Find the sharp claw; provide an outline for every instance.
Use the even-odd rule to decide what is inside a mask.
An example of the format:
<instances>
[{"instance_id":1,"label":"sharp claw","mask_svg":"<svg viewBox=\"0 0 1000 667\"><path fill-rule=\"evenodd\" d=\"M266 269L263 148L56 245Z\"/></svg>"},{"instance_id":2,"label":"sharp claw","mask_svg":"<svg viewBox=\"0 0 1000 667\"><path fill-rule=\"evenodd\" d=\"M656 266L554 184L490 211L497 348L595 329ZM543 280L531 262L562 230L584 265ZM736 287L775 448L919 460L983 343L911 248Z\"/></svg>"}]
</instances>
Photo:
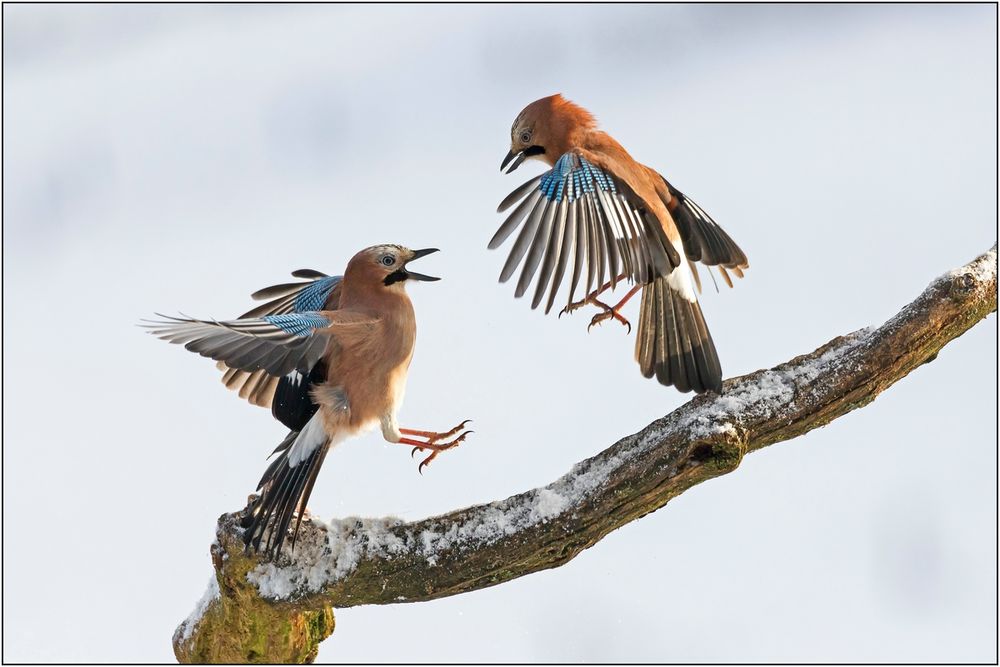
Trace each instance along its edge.
<instances>
[{"instance_id":1,"label":"sharp claw","mask_svg":"<svg viewBox=\"0 0 1000 667\"><path fill-rule=\"evenodd\" d=\"M427 444L431 450L431 454L418 465L418 473L422 475L423 468L429 465L432 460L441 452L454 448L464 441L466 437L475 432L470 430L459 434L450 442L442 444L436 444L432 438ZM426 450L418 445L413 445L411 451L411 458L415 455L418 450L422 452ZM457 431L465 427L465 425L473 421L472 419L466 419L457 427L452 431Z\"/></svg>"},{"instance_id":2,"label":"sharp claw","mask_svg":"<svg viewBox=\"0 0 1000 667\"><path fill-rule=\"evenodd\" d=\"M561 309L557 318L561 318L561 316L565 314L570 315L578 309L583 307L587 305L592 302L585 297L584 299L578 302L571 302Z\"/></svg>"},{"instance_id":3,"label":"sharp claw","mask_svg":"<svg viewBox=\"0 0 1000 667\"><path fill-rule=\"evenodd\" d=\"M594 316L587 328L588 334L593 326L602 324L605 321L611 319L615 319L623 325L627 327L627 334L630 334L632 329L630 322L622 317L617 317L615 311L611 309Z\"/></svg>"}]
</instances>

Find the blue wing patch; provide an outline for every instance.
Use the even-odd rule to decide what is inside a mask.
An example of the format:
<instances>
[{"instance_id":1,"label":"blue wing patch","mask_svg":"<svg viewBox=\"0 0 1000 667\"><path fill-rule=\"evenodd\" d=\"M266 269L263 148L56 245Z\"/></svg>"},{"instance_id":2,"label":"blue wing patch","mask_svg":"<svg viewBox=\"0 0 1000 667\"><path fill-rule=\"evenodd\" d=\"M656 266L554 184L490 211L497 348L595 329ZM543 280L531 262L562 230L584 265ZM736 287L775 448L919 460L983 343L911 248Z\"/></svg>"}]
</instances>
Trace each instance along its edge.
<instances>
[{"instance_id":1,"label":"blue wing patch","mask_svg":"<svg viewBox=\"0 0 1000 667\"><path fill-rule=\"evenodd\" d=\"M522 184L501 202L498 213L518 203L488 243L489 248L497 248L516 230L520 228L500 275L500 281L505 283L522 266L514 296L523 296L538 275L531 308L541 305L547 289L546 313L551 309L563 278L569 278L568 302L572 302L575 290L581 279L588 295L607 281L613 285L625 278L636 284L647 284L657 277L668 275L681 261L656 217L647 210L647 204L623 181L575 151L560 156L550 170Z\"/></svg>"},{"instance_id":2,"label":"blue wing patch","mask_svg":"<svg viewBox=\"0 0 1000 667\"><path fill-rule=\"evenodd\" d=\"M326 318L314 312L301 313L274 315L265 316L260 319L262 319L286 332L296 336L306 337L311 335L314 329L326 327L330 325L330 321Z\"/></svg>"},{"instance_id":3,"label":"blue wing patch","mask_svg":"<svg viewBox=\"0 0 1000 667\"><path fill-rule=\"evenodd\" d=\"M336 286L340 283L342 276L330 276L318 279L304 287L295 298L294 305L294 312L301 313L311 311L317 311L323 308L330 294Z\"/></svg>"},{"instance_id":4,"label":"blue wing patch","mask_svg":"<svg viewBox=\"0 0 1000 667\"><path fill-rule=\"evenodd\" d=\"M602 169L575 153L565 153L556 163L551 170L542 175L538 189L548 200L558 203L562 201L563 196L567 196L570 203L586 194L593 194L595 190L595 185L603 191L612 194L616 194L617 190L612 180Z\"/></svg>"}]
</instances>

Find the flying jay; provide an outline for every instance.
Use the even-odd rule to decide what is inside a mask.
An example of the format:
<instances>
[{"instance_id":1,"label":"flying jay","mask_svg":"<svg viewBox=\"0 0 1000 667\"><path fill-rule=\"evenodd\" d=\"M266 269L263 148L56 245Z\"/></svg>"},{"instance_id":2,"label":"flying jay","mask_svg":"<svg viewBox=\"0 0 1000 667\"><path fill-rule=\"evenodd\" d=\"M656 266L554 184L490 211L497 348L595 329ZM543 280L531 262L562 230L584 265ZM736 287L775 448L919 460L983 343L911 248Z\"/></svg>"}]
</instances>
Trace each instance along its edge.
<instances>
[{"instance_id":1,"label":"flying jay","mask_svg":"<svg viewBox=\"0 0 1000 667\"><path fill-rule=\"evenodd\" d=\"M537 276L531 304L534 309L544 301L547 314L561 285L568 279L568 303L559 315L591 303L602 309L589 326L613 318L632 329L620 310L638 291L642 292L635 356L643 375L684 392L722 391L722 368L696 296L701 287L696 261L717 269L731 288L730 272L741 278L749 265L746 255L707 213L654 170L634 160L614 138L598 128L593 114L558 94L533 101L516 117L510 132L510 150L500 166L508 174L527 159L542 160L550 169L516 188L497 208L500 213L517 204L489 242L491 250L500 246L520 227L499 277L504 283L521 267L514 296L523 297ZM622 300L611 307L597 297L623 280L632 285ZM575 291L582 284L583 298L574 302Z\"/></svg>"}]
</instances>

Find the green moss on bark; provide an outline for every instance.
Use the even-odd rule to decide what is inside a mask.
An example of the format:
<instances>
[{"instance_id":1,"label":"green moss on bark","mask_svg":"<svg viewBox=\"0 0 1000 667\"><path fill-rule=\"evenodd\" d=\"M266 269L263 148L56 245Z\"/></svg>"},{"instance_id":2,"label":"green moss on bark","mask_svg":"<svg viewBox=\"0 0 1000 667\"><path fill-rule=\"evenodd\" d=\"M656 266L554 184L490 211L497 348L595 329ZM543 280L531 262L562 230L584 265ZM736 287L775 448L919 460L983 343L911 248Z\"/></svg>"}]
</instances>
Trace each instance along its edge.
<instances>
[{"instance_id":1,"label":"green moss on bark","mask_svg":"<svg viewBox=\"0 0 1000 667\"><path fill-rule=\"evenodd\" d=\"M247 574L258 562L243 555L241 547L226 536L221 536L220 544L213 545L213 561L216 565L221 596L210 603L187 640L182 639L183 625L174 636L174 653L180 663L277 663L300 664L315 661L320 643L333 633L335 622L332 606L326 605L311 609L301 609L261 598L254 586L247 581Z\"/></svg>"}]
</instances>

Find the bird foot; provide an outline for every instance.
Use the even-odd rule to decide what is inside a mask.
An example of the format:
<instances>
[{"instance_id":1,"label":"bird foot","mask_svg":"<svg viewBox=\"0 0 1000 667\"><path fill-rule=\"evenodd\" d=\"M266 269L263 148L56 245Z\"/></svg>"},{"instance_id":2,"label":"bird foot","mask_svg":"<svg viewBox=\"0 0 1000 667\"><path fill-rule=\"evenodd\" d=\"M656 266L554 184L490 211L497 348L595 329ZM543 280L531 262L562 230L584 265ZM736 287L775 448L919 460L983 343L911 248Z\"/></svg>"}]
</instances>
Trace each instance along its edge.
<instances>
[{"instance_id":1,"label":"bird foot","mask_svg":"<svg viewBox=\"0 0 1000 667\"><path fill-rule=\"evenodd\" d=\"M466 424L472 421L471 419L466 419L459 424L448 431L441 433L435 433L429 436L427 441L430 443L434 443L440 440L445 440L459 433L465 428Z\"/></svg>"},{"instance_id":2,"label":"bird foot","mask_svg":"<svg viewBox=\"0 0 1000 667\"><path fill-rule=\"evenodd\" d=\"M418 473L422 474L422 469L438 456L441 452L446 451L455 447L462 443L469 434L473 433L473 431L465 431L449 442L438 444L430 444L431 454L422 461L418 466ZM420 447L415 447L414 450L418 449Z\"/></svg>"},{"instance_id":3,"label":"bird foot","mask_svg":"<svg viewBox=\"0 0 1000 667\"><path fill-rule=\"evenodd\" d=\"M593 302L591 296L588 296L578 301L568 303L558 314L557 319L562 317L563 314L571 314L577 310Z\"/></svg>"},{"instance_id":4,"label":"bird foot","mask_svg":"<svg viewBox=\"0 0 1000 667\"><path fill-rule=\"evenodd\" d=\"M425 440L421 441L408 438L399 439L400 444L412 445L411 458L419 451L431 450L431 454L420 463L417 470L422 475L422 469L426 466L442 452L456 447L463 442L468 435L474 432L470 430L463 431L465 425L473 420L467 419L448 431L442 432L417 431L409 429L400 429L401 433L423 437ZM445 442L439 442L456 436L452 440Z\"/></svg>"},{"instance_id":5,"label":"bird foot","mask_svg":"<svg viewBox=\"0 0 1000 667\"><path fill-rule=\"evenodd\" d=\"M607 306L596 300L599 296L609 289L614 289L617 283L627 279L627 275L623 273L604 284L593 291L585 295L584 298L578 301L571 301L559 312L559 318L564 314L570 314L586 305L590 304L599 305L607 310Z\"/></svg>"},{"instance_id":6,"label":"bird foot","mask_svg":"<svg viewBox=\"0 0 1000 667\"><path fill-rule=\"evenodd\" d=\"M631 324L617 309L595 299L591 302L602 308L603 312L599 313L593 317L587 328L588 333L593 326L598 325L609 319L615 319L628 329L627 333L631 333Z\"/></svg>"}]
</instances>

